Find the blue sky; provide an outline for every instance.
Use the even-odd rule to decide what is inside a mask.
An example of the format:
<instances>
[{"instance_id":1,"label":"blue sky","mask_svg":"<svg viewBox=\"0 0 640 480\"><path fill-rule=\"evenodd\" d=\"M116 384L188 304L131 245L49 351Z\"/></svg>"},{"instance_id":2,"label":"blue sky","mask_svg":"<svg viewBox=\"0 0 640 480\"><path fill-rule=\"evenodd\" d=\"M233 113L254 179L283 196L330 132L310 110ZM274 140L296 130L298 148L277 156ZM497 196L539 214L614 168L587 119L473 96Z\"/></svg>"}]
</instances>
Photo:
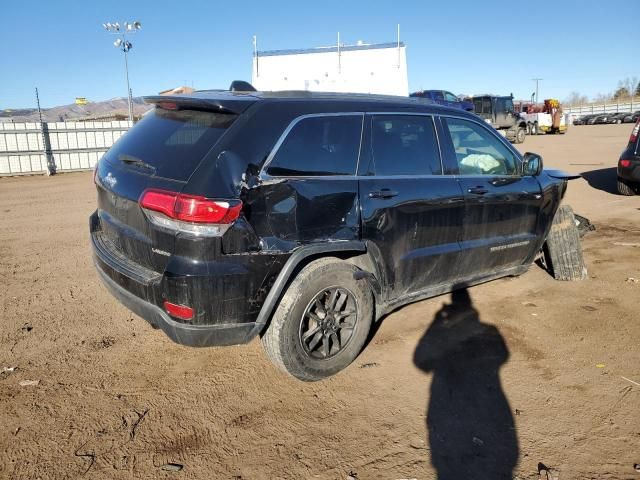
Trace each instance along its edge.
<instances>
[{"instance_id":1,"label":"blue sky","mask_svg":"<svg viewBox=\"0 0 640 480\"><path fill-rule=\"evenodd\" d=\"M115 1L45 0L2 1L2 25L0 32L0 108L34 107L34 86L39 87L43 107L72 103L77 95L96 101L126 95L123 59L100 24L109 21L140 20L144 28L130 40L135 44L130 56L130 77L134 95L154 94L163 89L188 83L200 88L226 88L232 79L251 78L252 35L257 34L260 50L315 47L333 44L339 30L343 42L388 42L396 39L396 23L401 24L401 39L406 43L410 89L442 88L458 93L496 92L527 99L534 90L533 77L541 77L540 98L565 97L573 90L591 97L614 90L619 79L640 75L638 36L640 29L640 0L574 1L471 1L443 2L415 1L397 2L351 1L293 2L209 1L184 0L171 2L144 0Z\"/></svg>"}]
</instances>

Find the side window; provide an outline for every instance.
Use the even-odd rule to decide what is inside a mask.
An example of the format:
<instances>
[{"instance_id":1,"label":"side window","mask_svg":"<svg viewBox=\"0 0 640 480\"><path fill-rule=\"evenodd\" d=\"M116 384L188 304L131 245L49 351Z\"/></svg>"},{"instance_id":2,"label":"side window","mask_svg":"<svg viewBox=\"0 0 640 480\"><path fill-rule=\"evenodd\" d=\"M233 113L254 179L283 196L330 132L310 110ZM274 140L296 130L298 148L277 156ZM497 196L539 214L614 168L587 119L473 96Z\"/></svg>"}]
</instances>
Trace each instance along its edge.
<instances>
[{"instance_id":1,"label":"side window","mask_svg":"<svg viewBox=\"0 0 640 480\"><path fill-rule=\"evenodd\" d=\"M436 101L443 101L444 99L443 94L441 91L437 91L433 94Z\"/></svg>"},{"instance_id":2,"label":"side window","mask_svg":"<svg viewBox=\"0 0 640 480\"><path fill-rule=\"evenodd\" d=\"M518 161L514 154L489 130L471 121L453 118L446 118L445 121L452 140L460 175L516 175Z\"/></svg>"},{"instance_id":3,"label":"side window","mask_svg":"<svg viewBox=\"0 0 640 480\"><path fill-rule=\"evenodd\" d=\"M362 115L342 115L332 116L328 115L301 119L290 131L267 168L267 174L274 176L314 176L355 175L360 146L362 126Z\"/></svg>"},{"instance_id":4,"label":"side window","mask_svg":"<svg viewBox=\"0 0 640 480\"><path fill-rule=\"evenodd\" d=\"M459 102L459 100L456 96L449 92L445 92L445 100L451 102Z\"/></svg>"},{"instance_id":5,"label":"side window","mask_svg":"<svg viewBox=\"0 0 640 480\"><path fill-rule=\"evenodd\" d=\"M482 99L477 98L473 100L474 106L474 111L477 113L483 113L482 110Z\"/></svg>"},{"instance_id":6,"label":"side window","mask_svg":"<svg viewBox=\"0 0 640 480\"><path fill-rule=\"evenodd\" d=\"M373 162L375 174L380 176L397 175L438 175L442 173L441 160L432 117L428 116L390 115L373 116L371 127L371 143Z\"/></svg>"},{"instance_id":7,"label":"side window","mask_svg":"<svg viewBox=\"0 0 640 480\"><path fill-rule=\"evenodd\" d=\"M482 101L482 113L489 114L491 113L491 99L489 98L483 98Z\"/></svg>"}]
</instances>

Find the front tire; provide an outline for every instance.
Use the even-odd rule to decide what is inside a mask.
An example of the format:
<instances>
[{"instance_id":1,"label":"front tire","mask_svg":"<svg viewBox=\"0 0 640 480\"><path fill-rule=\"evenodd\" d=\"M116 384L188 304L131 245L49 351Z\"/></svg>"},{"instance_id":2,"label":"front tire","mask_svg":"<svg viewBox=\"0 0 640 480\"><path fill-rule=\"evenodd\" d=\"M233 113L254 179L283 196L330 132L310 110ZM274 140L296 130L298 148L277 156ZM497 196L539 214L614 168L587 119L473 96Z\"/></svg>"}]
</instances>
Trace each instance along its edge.
<instances>
[{"instance_id":1,"label":"front tire","mask_svg":"<svg viewBox=\"0 0 640 480\"><path fill-rule=\"evenodd\" d=\"M373 296L365 279L356 280L354 276L359 268L344 261L334 258L321 258L310 263L302 269L289 286L279 304L268 328L261 339L269 359L283 371L303 381L317 381L335 374L348 366L358 356L369 334L373 316Z\"/></svg>"},{"instance_id":2,"label":"front tire","mask_svg":"<svg viewBox=\"0 0 640 480\"><path fill-rule=\"evenodd\" d=\"M561 205L555 214L551 228L543 248L545 257L545 263L550 269L552 274L556 280L568 281L583 280L587 278L587 270L583 256L579 233L573 211L571 207L567 205Z\"/></svg>"},{"instance_id":3,"label":"front tire","mask_svg":"<svg viewBox=\"0 0 640 480\"><path fill-rule=\"evenodd\" d=\"M516 133L515 143L519 144L524 142L526 137L526 132L525 128L519 128Z\"/></svg>"},{"instance_id":4,"label":"front tire","mask_svg":"<svg viewBox=\"0 0 640 480\"><path fill-rule=\"evenodd\" d=\"M630 196L635 195L635 191L632 185L629 184L623 180L619 178L618 177L617 184L617 188L618 192L622 195Z\"/></svg>"},{"instance_id":5,"label":"front tire","mask_svg":"<svg viewBox=\"0 0 640 480\"><path fill-rule=\"evenodd\" d=\"M539 133L539 127L537 122L534 122L533 126L532 127L532 135L538 135Z\"/></svg>"}]
</instances>

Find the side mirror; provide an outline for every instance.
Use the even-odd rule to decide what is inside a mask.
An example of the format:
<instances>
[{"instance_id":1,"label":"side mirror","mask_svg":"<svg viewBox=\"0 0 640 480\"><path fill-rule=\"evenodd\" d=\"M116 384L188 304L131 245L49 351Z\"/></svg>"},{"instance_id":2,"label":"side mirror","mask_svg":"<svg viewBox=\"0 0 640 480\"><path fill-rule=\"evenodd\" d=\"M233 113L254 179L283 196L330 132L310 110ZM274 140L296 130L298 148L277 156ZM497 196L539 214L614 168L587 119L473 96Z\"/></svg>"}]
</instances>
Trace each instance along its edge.
<instances>
[{"instance_id":1,"label":"side mirror","mask_svg":"<svg viewBox=\"0 0 640 480\"><path fill-rule=\"evenodd\" d=\"M523 155L522 172L523 176L539 176L543 169L543 161L541 156L534 153L528 152Z\"/></svg>"}]
</instances>

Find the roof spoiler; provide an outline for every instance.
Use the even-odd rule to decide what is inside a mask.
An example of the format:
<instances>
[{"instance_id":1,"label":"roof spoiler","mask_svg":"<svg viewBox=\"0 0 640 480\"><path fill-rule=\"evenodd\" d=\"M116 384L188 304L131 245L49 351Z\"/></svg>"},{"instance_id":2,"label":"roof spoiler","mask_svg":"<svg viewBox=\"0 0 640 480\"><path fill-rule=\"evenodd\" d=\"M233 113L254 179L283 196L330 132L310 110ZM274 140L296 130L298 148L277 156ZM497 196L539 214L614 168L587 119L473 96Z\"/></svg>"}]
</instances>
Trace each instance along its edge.
<instances>
[{"instance_id":1,"label":"roof spoiler","mask_svg":"<svg viewBox=\"0 0 640 480\"><path fill-rule=\"evenodd\" d=\"M257 90L249 83L245 81L239 80L233 80L229 88L229 91L234 92L256 92Z\"/></svg>"},{"instance_id":2,"label":"roof spoiler","mask_svg":"<svg viewBox=\"0 0 640 480\"><path fill-rule=\"evenodd\" d=\"M221 95L220 98L205 98L196 96L180 95L158 96L147 96L143 97L144 102L168 110L180 110L184 109L201 110L227 114L242 114L249 106L255 102L255 98L248 97L238 98L234 98L228 95Z\"/></svg>"}]
</instances>

